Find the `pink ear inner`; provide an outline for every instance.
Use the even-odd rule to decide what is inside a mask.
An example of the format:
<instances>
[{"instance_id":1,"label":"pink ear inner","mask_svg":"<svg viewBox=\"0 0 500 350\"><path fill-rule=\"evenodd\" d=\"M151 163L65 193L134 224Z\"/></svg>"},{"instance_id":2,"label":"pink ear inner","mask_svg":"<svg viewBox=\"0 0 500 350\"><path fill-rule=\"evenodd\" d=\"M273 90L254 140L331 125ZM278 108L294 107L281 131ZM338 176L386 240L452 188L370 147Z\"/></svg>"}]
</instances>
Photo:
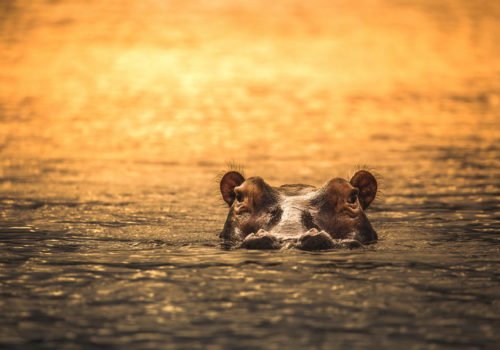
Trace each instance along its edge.
<instances>
[{"instance_id":1,"label":"pink ear inner","mask_svg":"<svg viewBox=\"0 0 500 350\"><path fill-rule=\"evenodd\" d=\"M222 196L225 201L230 207L234 201L236 195L234 191L234 187L241 185L245 180L243 176L239 173L235 171L231 171L226 173L221 180L220 184L220 188Z\"/></svg>"},{"instance_id":2,"label":"pink ear inner","mask_svg":"<svg viewBox=\"0 0 500 350\"><path fill-rule=\"evenodd\" d=\"M374 199L376 195L377 189L377 182L374 176L369 172L365 170L360 170L354 175L350 181L351 185L358 188L360 192L359 191L358 197L360 202L363 209L364 210L369 206Z\"/></svg>"}]
</instances>

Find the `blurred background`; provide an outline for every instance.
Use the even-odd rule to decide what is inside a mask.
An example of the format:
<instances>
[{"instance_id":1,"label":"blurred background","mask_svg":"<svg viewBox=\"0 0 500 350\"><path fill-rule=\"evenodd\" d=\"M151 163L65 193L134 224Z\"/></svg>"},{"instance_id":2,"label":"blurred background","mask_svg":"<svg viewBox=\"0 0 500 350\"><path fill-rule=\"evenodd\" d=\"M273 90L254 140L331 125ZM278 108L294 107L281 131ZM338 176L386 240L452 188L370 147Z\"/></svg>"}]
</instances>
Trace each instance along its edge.
<instances>
[{"instance_id":1,"label":"blurred background","mask_svg":"<svg viewBox=\"0 0 500 350\"><path fill-rule=\"evenodd\" d=\"M499 288L500 145L500 2L455 0L267 1L254 0L172 1L4 0L0 2L0 238L3 324L1 338L4 346L69 346L137 346L157 348L166 342L191 348L212 343L214 349L237 343L243 348L266 342L271 348L340 345L352 348L449 346L475 349L498 344ZM246 176L260 175L274 187L286 183L308 183L319 187L333 176L348 177L356 168L367 167L376 173L383 189L368 214L381 239L369 250L318 254L222 251L217 236L228 213L218 191L217 176L232 164L245 169ZM295 339L291 346L281 332Z\"/></svg>"},{"instance_id":2,"label":"blurred background","mask_svg":"<svg viewBox=\"0 0 500 350\"><path fill-rule=\"evenodd\" d=\"M498 137L498 127L481 127L497 121L491 112L500 107L499 5L490 1L444 1L437 4L431 1L360 1L355 4L344 1L285 2L239 1L32 1L9 1L1 3L0 91L2 159L14 161L89 158L173 162L186 164L219 163L234 160L246 163L254 160L303 158L322 162L346 156L353 162L370 162L396 148L403 149L420 143L467 142L463 139L473 134L485 141Z\"/></svg>"}]
</instances>

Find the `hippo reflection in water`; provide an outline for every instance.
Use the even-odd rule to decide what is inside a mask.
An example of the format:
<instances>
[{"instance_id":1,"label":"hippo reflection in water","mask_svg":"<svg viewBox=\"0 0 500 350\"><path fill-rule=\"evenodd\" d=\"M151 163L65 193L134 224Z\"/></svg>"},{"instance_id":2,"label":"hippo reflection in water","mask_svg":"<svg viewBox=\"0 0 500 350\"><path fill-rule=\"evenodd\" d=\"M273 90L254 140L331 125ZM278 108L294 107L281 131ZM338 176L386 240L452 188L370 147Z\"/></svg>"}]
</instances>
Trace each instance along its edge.
<instances>
[{"instance_id":1,"label":"hippo reflection in water","mask_svg":"<svg viewBox=\"0 0 500 350\"><path fill-rule=\"evenodd\" d=\"M342 247L354 247L377 241L377 235L364 212L376 197L377 183L375 177L367 170L360 170L349 181L339 178L332 179L321 188L300 184L272 187L259 177L244 178L241 174L235 171L227 172L221 179L220 188L223 199L230 207L228 216L220 237L229 242L250 249L277 249L283 247L295 247L306 250L318 250Z\"/></svg>"}]
</instances>

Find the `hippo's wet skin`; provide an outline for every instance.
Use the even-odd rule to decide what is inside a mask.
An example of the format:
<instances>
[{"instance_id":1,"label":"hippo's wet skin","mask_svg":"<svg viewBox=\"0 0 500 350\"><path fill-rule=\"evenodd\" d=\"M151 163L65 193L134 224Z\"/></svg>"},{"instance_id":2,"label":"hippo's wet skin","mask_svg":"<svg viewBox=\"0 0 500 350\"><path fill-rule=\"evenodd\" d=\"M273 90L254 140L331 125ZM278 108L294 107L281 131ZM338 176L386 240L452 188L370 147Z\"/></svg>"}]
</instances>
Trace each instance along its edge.
<instances>
[{"instance_id":1,"label":"hippo's wet skin","mask_svg":"<svg viewBox=\"0 0 500 350\"><path fill-rule=\"evenodd\" d=\"M295 247L306 250L318 250L342 247L353 247L377 241L377 235L367 218L364 211L374 199L377 191L377 183L374 176L369 171L361 170L356 173L349 182L340 178L334 178L320 188L301 184L270 187L261 177L252 177L245 180L241 174L235 171L227 172L220 181L220 188L223 199L230 207L228 216L220 237L227 241L249 249L277 249L283 247Z\"/></svg>"}]
</instances>

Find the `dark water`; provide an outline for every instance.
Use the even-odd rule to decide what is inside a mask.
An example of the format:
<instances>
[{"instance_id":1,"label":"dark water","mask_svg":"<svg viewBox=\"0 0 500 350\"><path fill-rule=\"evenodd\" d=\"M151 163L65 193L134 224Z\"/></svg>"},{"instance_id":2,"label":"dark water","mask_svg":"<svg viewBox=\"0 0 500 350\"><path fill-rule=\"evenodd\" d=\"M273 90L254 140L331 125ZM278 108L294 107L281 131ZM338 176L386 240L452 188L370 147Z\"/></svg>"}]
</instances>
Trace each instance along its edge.
<instances>
[{"instance_id":1,"label":"dark water","mask_svg":"<svg viewBox=\"0 0 500 350\"><path fill-rule=\"evenodd\" d=\"M500 339L500 51L498 47L500 8L493 2L362 2L356 5L342 2L287 3L247 2L169 2L5 1L0 8L0 348L25 348L279 349L384 348L397 349L497 349ZM260 175L270 184L307 183L318 186L335 176L347 177L363 165L379 174L382 191L367 213L381 240L367 248L321 252L222 250L217 237L225 219L226 208L218 192L217 176L232 161L244 166L247 176Z\"/></svg>"}]
</instances>

